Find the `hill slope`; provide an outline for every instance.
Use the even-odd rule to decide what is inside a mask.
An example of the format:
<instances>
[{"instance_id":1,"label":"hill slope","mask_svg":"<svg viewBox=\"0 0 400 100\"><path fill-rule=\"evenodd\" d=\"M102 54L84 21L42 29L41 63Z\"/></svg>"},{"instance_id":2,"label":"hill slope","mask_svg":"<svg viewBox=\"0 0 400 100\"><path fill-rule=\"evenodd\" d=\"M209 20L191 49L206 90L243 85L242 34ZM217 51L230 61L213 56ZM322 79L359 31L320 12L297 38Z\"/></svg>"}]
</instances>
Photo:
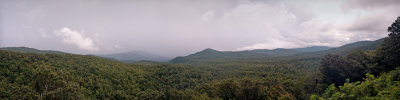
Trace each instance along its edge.
<instances>
[{"instance_id":1,"label":"hill slope","mask_svg":"<svg viewBox=\"0 0 400 100\"><path fill-rule=\"evenodd\" d=\"M378 39L380 40L372 41L361 41L344 45L339 47L334 48L321 46L308 47L302 48L286 49L282 49L280 48L271 50L265 49L260 49L245 51L219 51L211 49L206 49L191 55L186 56L182 57L178 57L169 61L172 63L176 63L197 62L206 62L219 60L236 59L253 59L271 57L280 57L289 58L293 57L297 58L302 57L313 58L319 58L327 54L338 54L342 55L346 54L351 51L356 50L360 50L362 51L367 50L371 50L376 48L382 43L383 39Z\"/></svg>"},{"instance_id":2,"label":"hill slope","mask_svg":"<svg viewBox=\"0 0 400 100\"><path fill-rule=\"evenodd\" d=\"M333 48L326 50L314 52L303 53L296 56L322 56L328 54L335 54L344 55L354 50L358 50L363 51L368 50L372 50L380 46L381 43L383 42L384 38L373 41L361 41L348 44L344 45L339 47Z\"/></svg>"},{"instance_id":3,"label":"hill slope","mask_svg":"<svg viewBox=\"0 0 400 100\"><path fill-rule=\"evenodd\" d=\"M10 51L24 53L28 53L43 54L69 54L67 53L58 51L48 50L40 50L32 48L24 47L3 47L5 48L0 48L0 50Z\"/></svg>"},{"instance_id":4,"label":"hill slope","mask_svg":"<svg viewBox=\"0 0 400 100\"><path fill-rule=\"evenodd\" d=\"M306 62L274 63L266 64L239 62L226 62L220 65L210 66L206 63L196 65L174 64L161 64L150 62L146 62L130 64L123 63L95 56L86 55L64 54L44 54L22 53L0 50L0 68L0 97L8 99L112 99L122 99L135 100L152 99L161 100L168 99L177 100L181 99L186 100L200 98L210 99L227 98L247 98L251 99L262 98L267 98L276 99L284 97L293 99L302 98L305 93L299 90L296 85L303 82L304 76L312 75L316 67L298 67L299 63L306 65L311 65ZM249 87L256 92L250 96L239 91L249 91ZM261 95L266 92L276 94L274 95ZM235 97L226 97L231 94L235 94ZM232 91L228 90L230 88L235 88Z\"/></svg>"},{"instance_id":5,"label":"hill slope","mask_svg":"<svg viewBox=\"0 0 400 100\"><path fill-rule=\"evenodd\" d=\"M240 51L236 52L224 51L219 51L211 49L208 48L208 49L203 50L194 54L189 55L184 57L176 57L176 58L171 60L170 62L173 63L181 63L195 61L203 61L217 59L236 59L251 58L264 57L268 55L266 54L256 52L248 51Z\"/></svg>"},{"instance_id":6,"label":"hill slope","mask_svg":"<svg viewBox=\"0 0 400 100\"><path fill-rule=\"evenodd\" d=\"M164 57L157 55L153 54L143 51L131 51L129 52L119 53L103 55L99 55L97 56L103 57L115 59L123 62L135 62L143 60L155 61L162 62L166 62L170 60L171 58Z\"/></svg>"},{"instance_id":7,"label":"hill slope","mask_svg":"<svg viewBox=\"0 0 400 100\"><path fill-rule=\"evenodd\" d=\"M291 49L294 50L301 52L313 52L327 50L332 48L333 47L321 46L310 46L312 47L299 48L295 48Z\"/></svg>"},{"instance_id":8,"label":"hill slope","mask_svg":"<svg viewBox=\"0 0 400 100\"><path fill-rule=\"evenodd\" d=\"M267 49L262 49L250 50L251 52L255 52L264 54L270 56L290 56L301 52L295 50L289 49L278 48L276 49L271 50Z\"/></svg>"}]
</instances>

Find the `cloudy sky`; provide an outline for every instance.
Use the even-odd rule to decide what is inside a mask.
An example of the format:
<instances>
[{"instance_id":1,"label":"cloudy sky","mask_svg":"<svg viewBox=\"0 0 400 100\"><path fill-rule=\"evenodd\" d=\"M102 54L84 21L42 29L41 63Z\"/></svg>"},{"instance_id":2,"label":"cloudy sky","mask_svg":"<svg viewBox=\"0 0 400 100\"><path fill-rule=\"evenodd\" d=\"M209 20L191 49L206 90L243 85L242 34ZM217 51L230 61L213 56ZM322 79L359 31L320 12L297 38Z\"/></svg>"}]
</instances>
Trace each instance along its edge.
<instances>
[{"instance_id":1,"label":"cloudy sky","mask_svg":"<svg viewBox=\"0 0 400 100\"><path fill-rule=\"evenodd\" d=\"M400 14L400 0L275 0L0 0L0 47L8 47L23 46L47 50L55 50L83 54L104 54L140 50L169 57L187 55L208 48L225 51L231 51L255 49L294 48L312 46L337 46L363 40L375 40L387 36L387 28Z\"/></svg>"}]
</instances>

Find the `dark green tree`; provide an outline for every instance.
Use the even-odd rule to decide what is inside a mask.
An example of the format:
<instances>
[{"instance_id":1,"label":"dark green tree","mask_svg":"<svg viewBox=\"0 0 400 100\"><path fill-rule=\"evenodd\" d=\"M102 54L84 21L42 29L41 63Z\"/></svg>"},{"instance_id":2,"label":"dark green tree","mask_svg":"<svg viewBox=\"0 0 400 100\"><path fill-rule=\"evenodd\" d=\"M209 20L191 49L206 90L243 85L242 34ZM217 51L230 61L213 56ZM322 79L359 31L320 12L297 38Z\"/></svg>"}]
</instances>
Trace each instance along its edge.
<instances>
[{"instance_id":1,"label":"dark green tree","mask_svg":"<svg viewBox=\"0 0 400 100\"><path fill-rule=\"evenodd\" d=\"M341 85L346 82L344 81L349 78L352 82L356 81L360 81L367 71L366 64L364 67L362 63L366 62L367 58L363 59L366 55L361 52L354 52L345 57L342 57L338 55L334 55L330 54L326 55L322 60L321 71L324 76L323 77L323 82L328 84L332 84L334 83L337 85Z\"/></svg>"},{"instance_id":2,"label":"dark green tree","mask_svg":"<svg viewBox=\"0 0 400 100\"><path fill-rule=\"evenodd\" d=\"M400 18L399 16L395 22L387 29L389 33L390 32L388 37L386 38L385 39L380 47L377 51L377 55L375 59L378 65L375 70L380 70L378 71L377 71L373 74L379 74L381 70L382 71L386 72L394 69L399 66L400 66L400 24Z\"/></svg>"},{"instance_id":3,"label":"dark green tree","mask_svg":"<svg viewBox=\"0 0 400 100\"><path fill-rule=\"evenodd\" d=\"M344 83L344 81L346 77L347 76L345 71L347 71L346 67L345 67L346 65L344 60L341 56L337 55L328 54L323 58L321 62L322 64L320 69L324 76L323 77L323 82L328 84L337 83Z\"/></svg>"},{"instance_id":4,"label":"dark green tree","mask_svg":"<svg viewBox=\"0 0 400 100\"><path fill-rule=\"evenodd\" d=\"M229 100L237 97L235 93L238 92L238 87L239 87L235 81L231 80L226 80L228 81L225 81L218 85L217 94L222 98L225 100Z\"/></svg>"}]
</instances>

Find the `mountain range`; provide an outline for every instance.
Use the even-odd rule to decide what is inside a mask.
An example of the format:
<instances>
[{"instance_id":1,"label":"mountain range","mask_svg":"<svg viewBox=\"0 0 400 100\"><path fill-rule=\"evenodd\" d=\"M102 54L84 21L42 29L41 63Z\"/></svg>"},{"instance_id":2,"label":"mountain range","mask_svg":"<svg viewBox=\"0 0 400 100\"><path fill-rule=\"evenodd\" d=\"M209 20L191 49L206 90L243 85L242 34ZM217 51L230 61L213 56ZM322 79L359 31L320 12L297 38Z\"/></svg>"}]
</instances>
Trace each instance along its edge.
<instances>
[{"instance_id":1,"label":"mountain range","mask_svg":"<svg viewBox=\"0 0 400 100\"><path fill-rule=\"evenodd\" d=\"M327 54L335 54L344 55L354 50L362 50L360 51L371 50L376 48L382 43L383 39L384 38L374 41L361 41L348 44L338 47L335 48L322 46L315 46L302 48L284 49L280 48L271 50L267 49L260 49L245 51L220 51L214 50L209 48L193 54L187 56L181 57L176 57L169 62L174 63L186 63L193 62L206 61L206 62L214 60L229 59L246 59L255 58L276 57L295 57L299 56L306 57L320 57Z\"/></svg>"},{"instance_id":2,"label":"mountain range","mask_svg":"<svg viewBox=\"0 0 400 100\"><path fill-rule=\"evenodd\" d=\"M3 47L5 48L0 48L0 50L11 51L23 53L27 53L42 54L69 54L64 52L59 51L47 50L40 50L32 48L24 47Z\"/></svg>"},{"instance_id":3,"label":"mountain range","mask_svg":"<svg viewBox=\"0 0 400 100\"><path fill-rule=\"evenodd\" d=\"M132 51L128 52L118 53L103 55L96 55L98 56L108 58L115 59L119 61L131 63L129 62L137 62L143 60L152 61L163 62L167 62L172 59L171 58L165 57L150 53L143 51Z\"/></svg>"},{"instance_id":4,"label":"mountain range","mask_svg":"<svg viewBox=\"0 0 400 100\"><path fill-rule=\"evenodd\" d=\"M143 51L134 51L119 53L99 55L94 55L101 57L127 63L138 62L143 60L145 61L167 62L174 63L184 63L200 61L206 61L222 59L250 59L254 58L277 57L293 57L298 56L319 57L328 54L336 54L343 55L353 50L360 50L362 51L367 50L371 50L377 48L382 42L384 38L374 41L361 41L348 44L338 47L314 46L302 48L298 48L286 49L280 48L269 50L271 49L260 49L241 51L219 51L209 48L208 48L196 53L181 57L177 57L173 59L166 57L164 57L154 54ZM24 47L3 47L5 48L0 48L0 50L12 51L17 52L25 53L46 54L70 54L64 52L48 50L40 50L32 48Z\"/></svg>"}]
</instances>

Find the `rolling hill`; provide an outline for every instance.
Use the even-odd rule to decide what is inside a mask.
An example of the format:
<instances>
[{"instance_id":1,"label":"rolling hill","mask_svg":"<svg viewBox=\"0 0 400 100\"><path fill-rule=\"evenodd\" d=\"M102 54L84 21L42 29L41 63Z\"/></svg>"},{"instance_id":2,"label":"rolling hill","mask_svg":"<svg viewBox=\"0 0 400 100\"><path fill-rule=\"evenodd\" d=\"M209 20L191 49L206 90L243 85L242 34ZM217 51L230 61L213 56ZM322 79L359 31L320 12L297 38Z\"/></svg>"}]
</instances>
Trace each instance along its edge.
<instances>
[{"instance_id":1,"label":"rolling hill","mask_svg":"<svg viewBox=\"0 0 400 100\"><path fill-rule=\"evenodd\" d=\"M96 55L98 56L108 58L114 59L123 62L128 62L126 63L137 62L143 60L155 61L162 62L168 62L171 58L164 57L154 54L143 51L131 51L129 52L119 53L103 55Z\"/></svg>"},{"instance_id":2,"label":"rolling hill","mask_svg":"<svg viewBox=\"0 0 400 100\"><path fill-rule=\"evenodd\" d=\"M27 53L42 54L69 54L67 53L58 51L48 50L40 50L32 48L24 47L3 47L5 48L0 48L0 50L10 51L23 53Z\"/></svg>"},{"instance_id":3,"label":"rolling hill","mask_svg":"<svg viewBox=\"0 0 400 100\"><path fill-rule=\"evenodd\" d=\"M199 98L203 98L207 100L212 99L218 100L226 97L226 95L234 93L239 98L248 98L253 99L257 97L270 98L275 99L283 97L294 99L299 98L303 98L304 93L295 88L303 85L295 85L303 82L303 76L312 75L316 67L310 68L305 67L301 68L296 66L298 62L270 63L261 65L257 63L235 62L228 62L210 67L207 63L193 65L185 64L174 64L142 61L132 64L123 63L101 57L89 55L67 54L46 54L24 53L10 51L0 50L0 67L0 98L21 99L47 99L51 100L66 99L114 99L118 100L122 99L135 100L163 100L167 99L176 100L187 100ZM252 90L256 90L256 94L268 92L277 95L262 95L250 96L239 91L247 91L250 86ZM220 53L207 48L203 53L210 53L208 52ZM303 65L313 65L306 61ZM228 91L229 88L236 88L232 91ZM249 84L244 86L241 84Z\"/></svg>"},{"instance_id":4,"label":"rolling hill","mask_svg":"<svg viewBox=\"0 0 400 100\"><path fill-rule=\"evenodd\" d=\"M292 49L300 52L310 52L321 51L330 49L333 47L321 46L310 46L312 47L298 48L294 48Z\"/></svg>"},{"instance_id":5,"label":"rolling hill","mask_svg":"<svg viewBox=\"0 0 400 100\"><path fill-rule=\"evenodd\" d=\"M370 50L378 47L382 39L375 41L361 41L326 50L312 52L308 50L298 51L291 49L257 50L243 51L219 51L211 49L206 49L191 55L184 57L176 58L173 60L183 64L164 63L148 61L140 61L130 64L91 55L63 54L48 54L42 50L32 49L16 49L26 52L0 50L0 57L7 60L0 60L0 74L2 74L0 84L0 97L13 99L24 98L42 99L40 98L56 99L147 99L193 99L198 98L213 99L223 99L232 94L238 95L230 98L245 98L256 99L253 97L258 97L276 99L284 97L291 99L308 99L311 94L322 92L324 88L318 87L320 59L324 54L334 53L339 54L345 54L355 49L364 50ZM127 53L114 54L125 59L133 59L139 55L132 55L138 52L129 52ZM252 90L255 95L250 96L240 91L247 91ZM264 95L261 93L269 93L277 95ZM30 52L36 51L36 53L25 53ZM50 88L45 87L47 84Z\"/></svg>"},{"instance_id":6,"label":"rolling hill","mask_svg":"<svg viewBox=\"0 0 400 100\"><path fill-rule=\"evenodd\" d=\"M296 50L290 49L277 48L277 49L270 50L268 49L262 49L250 50L251 52L255 52L264 54L264 55L272 57L273 56L289 56L300 53L302 52Z\"/></svg>"},{"instance_id":7,"label":"rolling hill","mask_svg":"<svg viewBox=\"0 0 400 100\"><path fill-rule=\"evenodd\" d=\"M334 54L345 55L350 52L354 50L358 50L363 51L368 50L372 50L380 46L381 43L383 42L384 38L373 41L361 41L348 44L342 46L321 51L311 52L300 54L297 56L322 56L328 54Z\"/></svg>"},{"instance_id":8,"label":"rolling hill","mask_svg":"<svg viewBox=\"0 0 400 100\"><path fill-rule=\"evenodd\" d=\"M219 51L212 49L208 48L194 54L189 55L184 57L176 57L176 58L171 60L170 62L173 63L181 63L195 61L201 61L215 59L236 59L251 58L255 58L267 56L267 54L260 53L256 52L248 51L239 51L235 52L231 51Z\"/></svg>"},{"instance_id":9,"label":"rolling hill","mask_svg":"<svg viewBox=\"0 0 400 100\"><path fill-rule=\"evenodd\" d=\"M327 54L335 54L344 55L354 50L358 50L362 51L375 49L376 48L382 43L383 39L384 38L373 41L361 41L344 45L339 47L334 48L322 46L315 46L302 48L284 49L280 48L271 50L267 49L260 49L245 51L219 51L211 49L206 49L196 53L187 56L181 57L176 57L169 62L173 63L177 63L198 62L207 62L215 60L240 59L246 59L269 58L273 57L296 58L302 57L313 58L319 58Z\"/></svg>"},{"instance_id":10,"label":"rolling hill","mask_svg":"<svg viewBox=\"0 0 400 100\"><path fill-rule=\"evenodd\" d=\"M101 55L95 55L97 56L119 61L124 62L130 63L133 62L137 62L143 60L155 61L160 62L166 62L170 60L171 58L164 57L153 54L143 51L130 51L132 52L117 53L113 54ZM44 54L69 54L71 53L60 52L62 51L46 50L39 50L34 48L22 47L3 47L5 48L0 48L0 50L17 52L24 53Z\"/></svg>"}]
</instances>

